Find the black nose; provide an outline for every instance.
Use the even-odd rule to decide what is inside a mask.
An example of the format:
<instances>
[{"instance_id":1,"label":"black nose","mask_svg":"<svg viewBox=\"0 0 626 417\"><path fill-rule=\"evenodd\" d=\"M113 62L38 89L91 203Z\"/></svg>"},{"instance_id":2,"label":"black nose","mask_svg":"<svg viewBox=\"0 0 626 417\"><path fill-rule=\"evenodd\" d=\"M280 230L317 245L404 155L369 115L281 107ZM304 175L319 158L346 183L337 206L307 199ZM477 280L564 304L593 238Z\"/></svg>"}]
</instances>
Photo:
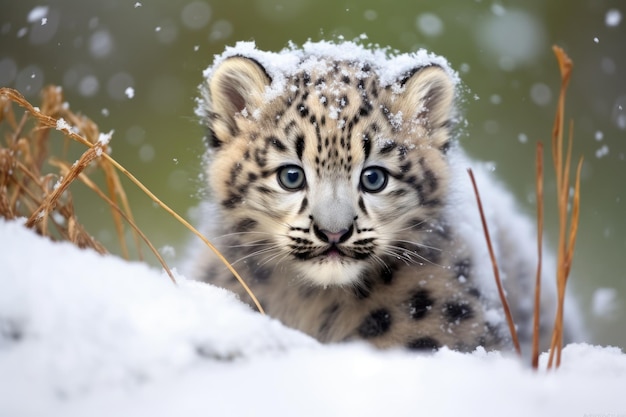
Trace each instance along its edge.
<instances>
[{"instance_id":1,"label":"black nose","mask_svg":"<svg viewBox=\"0 0 626 417\"><path fill-rule=\"evenodd\" d=\"M340 243L344 242L352 235L353 231L353 225L348 229L343 229L336 232L330 231L324 229L320 229L317 225L314 225L314 232L319 239L325 242L332 243Z\"/></svg>"}]
</instances>

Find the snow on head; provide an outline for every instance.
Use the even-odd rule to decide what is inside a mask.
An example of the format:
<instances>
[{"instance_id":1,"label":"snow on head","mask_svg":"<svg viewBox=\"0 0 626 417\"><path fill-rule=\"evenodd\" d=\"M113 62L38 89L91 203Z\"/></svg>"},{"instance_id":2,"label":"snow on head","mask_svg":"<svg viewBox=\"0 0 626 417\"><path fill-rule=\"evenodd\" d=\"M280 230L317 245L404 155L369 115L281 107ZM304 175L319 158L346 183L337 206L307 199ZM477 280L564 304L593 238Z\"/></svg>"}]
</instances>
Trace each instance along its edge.
<instances>
[{"instance_id":1,"label":"snow on head","mask_svg":"<svg viewBox=\"0 0 626 417\"><path fill-rule=\"evenodd\" d=\"M315 42L309 41L299 47L292 43L279 52L264 51L257 49L255 42L237 42L234 47L227 47L223 53L215 56L213 63L203 73L204 79L209 79L220 63L231 57L238 56L250 58L258 62L265 70L272 81L265 93L265 101L270 101L285 92L287 79L303 71L309 73L313 72L322 73L328 71L333 67L329 64L336 61L341 61L368 66L379 79L382 87L394 86L401 77L415 68L436 65L444 68L456 84L459 80L457 73L451 69L448 62L445 58L421 49L416 52L408 53L402 53L375 45L363 45L357 42L347 41L336 42L328 41ZM195 111L200 117L205 116L203 106L201 102Z\"/></svg>"}]
</instances>

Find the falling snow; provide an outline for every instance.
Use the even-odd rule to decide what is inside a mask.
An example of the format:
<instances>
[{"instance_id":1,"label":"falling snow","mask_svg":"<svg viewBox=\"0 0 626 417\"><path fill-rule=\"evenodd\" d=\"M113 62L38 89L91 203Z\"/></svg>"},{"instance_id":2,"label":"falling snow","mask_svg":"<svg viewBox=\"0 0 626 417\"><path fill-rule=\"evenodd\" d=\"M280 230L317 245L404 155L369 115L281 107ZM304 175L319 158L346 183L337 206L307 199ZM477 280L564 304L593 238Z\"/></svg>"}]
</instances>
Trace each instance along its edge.
<instances>
[{"instance_id":1,"label":"falling snow","mask_svg":"<svg viewBox=\"0 0 626 417\"><path fill-rule=\"evenodd\" d=\"M606 26L610 27L614 27L618 26L621 22L622 18L622 15L620 11L616 9L611 9L607 11L605 18L605 22Z\"/></svg>"}]
</instances>

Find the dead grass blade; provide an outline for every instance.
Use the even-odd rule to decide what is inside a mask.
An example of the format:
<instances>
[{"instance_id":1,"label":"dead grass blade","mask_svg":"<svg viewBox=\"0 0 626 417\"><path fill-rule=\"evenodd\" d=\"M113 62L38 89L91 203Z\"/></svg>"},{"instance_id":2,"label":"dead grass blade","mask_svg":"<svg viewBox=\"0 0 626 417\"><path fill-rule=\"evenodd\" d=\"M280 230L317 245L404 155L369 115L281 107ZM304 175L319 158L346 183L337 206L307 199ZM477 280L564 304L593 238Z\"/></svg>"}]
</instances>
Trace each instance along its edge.
<instances>
[{"instance_id":1,"label":"dead grass blade","mask_svg":"<svg viewBox=\"0 0 626 417\"><path fill-rule=\"evenodd\" d=\"M35 229L42 235L48 235L49 222L55 226L61 236L77 244L87 242L89 246L104 253L105 249L85 232L75 218L69 190L70 184L77 178L85 183L110 205L122 247L124 238L122 219L127 220L131 226L135 240L144 239L175 284L173 275L158 252L134 223L129 203L117 174L118 170L128 178L152 200L202 240L228 268L250 296L260 312L264 314L262 307L253 293L234 268L204 236L173 210L159 199L133 175L107 153L109 136L100 134L96 124L87 118L74 114L64 105L59 87L44 88L41 110L34 107L17 91L9 88L0 88L0 123L6 122L13 131L6 139L6 147L0 146L0 215L10 219L22 214L16 207L27 208L28 216L27 226ZM48 157L48 138L51 128L61 131L64 135L88 148L73 166L54 160L57 167L62 166L63 177L50 187L51 176L41 176L41 167ZM93 163L97 163L105 174L108 196L90 182L84 171ZM34 119L37 123L29 138L21 137L29 118ZM18 123L12 108L13 102L27 111ZM63 228L50 214L54 211L61 214L68 226Z\"/></svg>"},{"instance_id":2,"label":"dead grass blade","mask_svg":"<svg viewBox=\"0 0 626 417\"><path fill-rule=\"evenodd\" d=\"M504 292L500 277L499 270L492 245L490 236L478 188L473 172L470 167L468 171L473 187L476 198L485 237L493 269L495 279L500 299L504 309L505 315L510 332L512 341L517 354L521 356L521 350L514 321Z\"/></svg>"},{"instance_id":3,"label":"dead grass blade","mask_svg":"<svg viewBox=\"0 0 626 417\"><path fill-rule=\"evenodd\" d=\"M543 242L543 211L544 207L543 184L543 143L537 143L536 158L536 187L537 209L537 254L538 258L535 285L533 322L533 333L531 359L531 365L533 369L538 369L539 357L540 321L541 311L540 307L541 301L541 286L542 264Z\"/></svg>"},{"instance_id":4,"label":"dead grass blade","mask_svg":"<svg viewBox=\"0 0 626 417\"><path fill-rule=\"evenodd\" d=\"M563 329L564 307L566 287L573 258L579 218L580 192L580 175L583 161L582 156L579 161L575 179L574 194L572 201L572 213L568 223L569 184L573 135L573 123L570 123L568 142L565 157L563 153L563 144L565 104L565 97L573 66L572 61L560 47L554 45L553 49L558 62L561 76L561 85L552 135L552 147L554 167L556 173L557 195L557 202L559 221L559 235L557 255L557 311L554 323L548 365L548 369L560 366L563 343Z\"/></svg>"}]
</instances>

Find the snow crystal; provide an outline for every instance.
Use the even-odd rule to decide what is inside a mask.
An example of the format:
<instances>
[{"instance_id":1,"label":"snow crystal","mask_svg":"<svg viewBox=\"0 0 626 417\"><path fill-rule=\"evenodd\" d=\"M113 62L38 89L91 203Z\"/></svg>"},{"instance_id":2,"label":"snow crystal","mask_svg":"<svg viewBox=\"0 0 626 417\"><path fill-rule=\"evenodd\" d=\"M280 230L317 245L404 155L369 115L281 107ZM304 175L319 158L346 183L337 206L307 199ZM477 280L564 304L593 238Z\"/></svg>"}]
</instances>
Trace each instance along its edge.
<instances>
[{"instance_id":1,"label":"snow crystal","mask_svg":"<svg viewBox=\"0 0 626 417\"><path fill-rule=\"evenodd\" d=\"M214 22L211 28L211 31L209 35L209 41L214 42L222 40L227 38L231 36L234 29L232 23L227 20L221 19Z\"/></svg>"},{"instance_id":2,"label":"snow crystal","mask_svg":"<svg viewBox=\"0 0 626 417\"><path fill-rule=\"evenodd\" d=\"M165 245L159 249L159 251L161 254L162 255L170 258L174 258L176 255L176 250L173 246L169 245Z\"/></svg>"},{"instance_id":3,"label":"snow crystal","mask_svg":"<svg viewBox=\"0 0 626 417\"><path fill-rule=\"evenodd\" d=\"M112 36L108 30L104 29L100 29L95 32L90 36L89 41L88 47L91 55L96 58L103 58L110 55L114 49L114 42Z\"/></svg>"},{"instance_id":4,"label":"snow crystal","mask_svg":"<svg viewBox=\"0 0 626 417\"><path fill-rule=\"evenodd\" d=\"M605 22L606 26L611 27L615 27L619 25L622 19L622 15L620 11L616 9L609 9L606 14L605 17Z\"/></svg>"},{"instance_id":5,"label":"snow crystal","mask_svg":"<svg viewBox=\"0 0 626 417\"><path fill-rule=\"evenodd\" d=\"M133 87L134 83L133 77L129 74L125 72L119 72L111 76L107 83L107 91L108 95L116 100L122 101L129 98L127 92L128 87Z\"/></svg>"},{"instance_id":6,"label":"snow crystal","mask_svg":"<svg viewBox=\"0 0 626 417\"><path fill-rule=\"evenodd\" d=\"M181 12L181 19L183 23L187 28L195 30L201 29L206 26L210 19L211 15L211 7L207 3L199 1L195 1L185 5Z\"/></svg>"},{"instance_id":7,"label":"snow crystal","mask_svg":"<svg viewBox=\"0 0 626 417\"><path fill-rule=\"evenodd\" d=\"M68 132L72 131L71 130L71 126L62 118L59 118L57 121L56 126L56 130L62 131L64 130Z\"/></svg>"},{"instance_id":8,"label":"snow crystal","mask_svg":"<svg viewBox=\"0 0 626 417\"><path fill-rule=\"evenodd\" d=\"M543 83L536 83L531 87L530 94L531 98L534 103L540 106L544 106L550 103L552 96L552 92L551 88L547 85Z\"/></svg>"},{"instance_id":9,"label":"snow crystal","mask_svg":"<svg viewBox=\"0 0 626 417\"><path fill-rule=\"evenodd\" d=\"M440 17L433 13L427 12L419 15L416 20L416 26L421 33L426 36L430 37L434 37L442 35L444 31L444 26L442 21Z\"/></svg>"},{"instance_id":10,"label":"snow crystal","mask_svg":"<svg viewBox=\"0 0 626 417\"><path fill-rule=\"evenodd\" d=\"M378 17L378 13L374 10L370 9L366 9L368 10L365 10L363 15L365 19L365 20L372 21L376 20Z\"/></svg>"},{"instance_id":11,"label":"snow crystal","mask_svg":"<svg viewBox=\"0 0 626 417\"><path fill-rule=\"evenodd\" d=\"M623 110L626 108L626 94L617 98L614 104L612 112L612 119L615 124L618 128L622 130L626 130L626 111Z\"/></svg>"},{"instance_id":12,"label":"snow crystal","mask_svg":"<svg viewBox=\"0 0 626 417\"><path fill-rule=\"evenodd\" d=\"M401 129L403 122L403 115L401 111L398 111L398 112L394 114L390 113L388 117L389 122L394 129Z\"/></svg>"},{"instance_id":13,"label":"snow crystal","mask_svg":"<svg viewBox=\"0 0 626 417\"><path fill-rule=\"evenodd\" d=\"M145 144L140 147L139 152L139 158L142 162L147 163L145 162L150 162L154 159L156 152L153 146L149 144Z\"/></svg>"},{"instance_id":14,"label":"snow crystal","mask_svg":"<svg viewBox=\"0 0 626 417\"><path fill-rule=\"evenodd\" d=\"M497 3L493 3L491 7L491 11L494 15L499 16L503 16L506 12L506 10L503 5Z\"/></svg>"},{"instance_id":15,"label":"snow crystal","mask_svg":"<svg viewBox=\"0 0 626 417\"><path fill-rule=\"evenodd\" d=\"M523 64L531 63L546 50L548 37L544 25L536 16L521 10L505 10L501 5L493 4L492 9L494 16L487 16L485 22L478 27L476 34L478 43L485 49L504 71L511 71Z\"/></svg>"},{"instance_id":16,"label":"snow crystal","mask_svg":"<svg viewBox=\"0 0 626 417\"><path fill-rule=\"evenodd\" d=\"M598 159L602 158L608 155L609 153L609 148L606 144L596 150L595 155Z\"/></svg>"},{"instance_id":17,"label":"snow crystal","mask_svg":"<svg viewBox=\"0 0 626 417\"><path fill-rule=\"evenodd\" d=\"M521 132L518 136L518 140L519 142L524 144L528 142L528 136L526 134L522 133Z\"/></svg>"},{"instance_id":18,"label":"snow crystal","mask_svg":"<svg viewBox=\"0 0 626 417\"><path fill-rule=\"evenodd\" d=\"M142 3L141 2L137 2L134 4L134 8L138 8L142 6Z\"/></svg>"},{"instance_id":19,"label":"snow crystal","mask_svg":"<svg viewBox=\"0 0 626 417\"><path fill-rule=\"evenodd\" d=\"M127 87L124 92L126 96L130 99L132 99L134 96L135 91L134 90L132 87Z\"/></svg>"},{"instance_id":20,"label":"snow crystal","mask_svg":"<svg viewBox=\"0 0 626 417\"><path fill-rule=\"evenodd\" d=\"M165 44L171 44L176 41L178 37L179 29L177 24L173 20L168 18L161 22L156 31L157 35L156 36L158 41Z\"/></svg>"},{"instance_id":21,"label":"snow crystal","mask_svg":"<svg viewBox=\"0 0 626 417\"><path fill-rule=\"evenodd\" d=\"M619 308L617 291L613 288L597 288L593 294L592 303L592 313L597 317L607 319L614 318Z\"/></svg>"},{"instance_id":22,"label":"snow crystal","mask_svg":"<svg viewBox=\"0 0 626 417\"><path fill-rule=\"evenodd\" d=\"M490 98L490 102L495 105L497 105L501 104L502 100L502 98L501 96L497 94L492 94Z\"/></svg>"},{"instance_id":23,"label":"snow crystal","mask_svg":"<svg viewBox=\"0 0 626 417\"><path fill-rule=\"evenodd\" d=\"M111 139L114 132L114 130L112 130L107 133L99 133L98 142L101 145L108 145Z\"/></svg>"},{"instance_id":24,"label":"snow crystal","mask_svg":"<svg viewBox=\"0 0 626 417\"><path fill-rule=\"evenodd\" d=\"M25 37L28 32L28 28L24 27L21 27L17 32L17 37L20 38Z\"/></svg>"},{"instance_id":25,"label":"snow crystal","mask_svg":"<svg viewBox=\"0 0 626 417\"><path fill-rule=\"evenodd\" d=\"M87 75L80 80L77 87L79 92L82 96L89 97L94 96L98 92L99 88L99 81L96 76L89 74L91 75Z\"/></svg>"},{"instance_id":26,"label":"snow crystal","mask_svg":"<svg viewBox=\"0 0 626 417\"><path fill-rule=\"evenodd\" d=\"M593 39L594 43L598 44L599 43L599 39L598 37L594 37Z\"/></svg>"},{"instance_id":27,"label":"snow crystal","mask_svg":"<svg viewBox=\"0 0 626 417\"><path fill-rule=\"evenodd\" d=\"M27 22L32 23L37 22L35 21L40 21L45 18L48 14L49 10L49 6L37 6L30 10L30 11L27 16Z\"/></svg>"},{"instance_id":28,"label":"snow crystal","mask_svg":"<svg viewBox=\"0 0 626 417\"><path fill-rule=\"evenodd\" d=\"M594 135L595 140L598 141L602 141L604 137L604 135L602 131L596 131Z\"/></svg>"}]
</instances>

